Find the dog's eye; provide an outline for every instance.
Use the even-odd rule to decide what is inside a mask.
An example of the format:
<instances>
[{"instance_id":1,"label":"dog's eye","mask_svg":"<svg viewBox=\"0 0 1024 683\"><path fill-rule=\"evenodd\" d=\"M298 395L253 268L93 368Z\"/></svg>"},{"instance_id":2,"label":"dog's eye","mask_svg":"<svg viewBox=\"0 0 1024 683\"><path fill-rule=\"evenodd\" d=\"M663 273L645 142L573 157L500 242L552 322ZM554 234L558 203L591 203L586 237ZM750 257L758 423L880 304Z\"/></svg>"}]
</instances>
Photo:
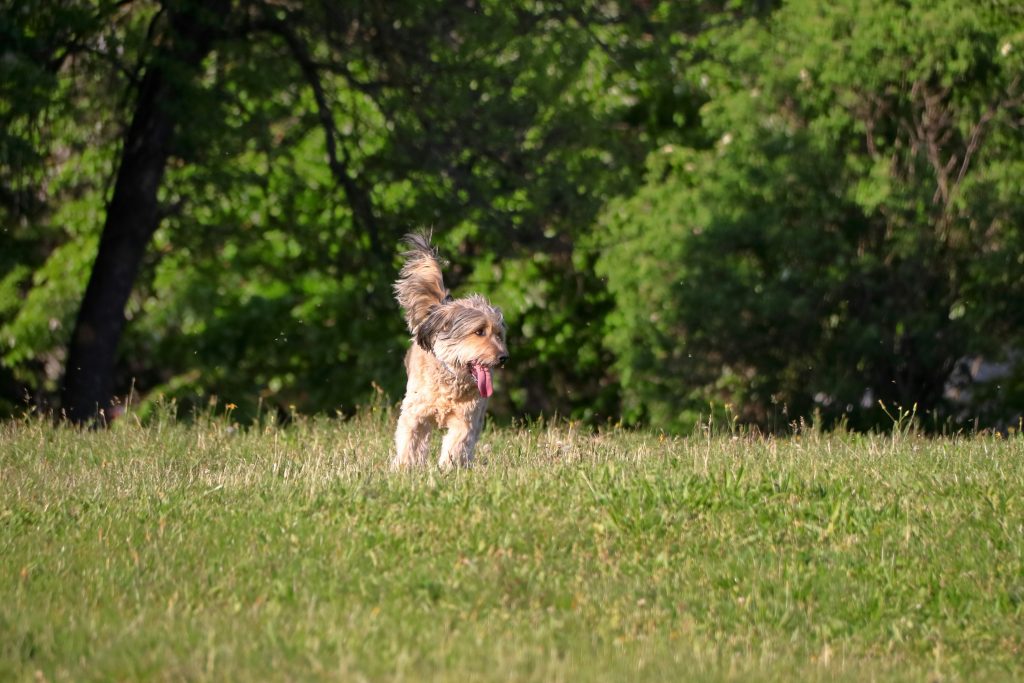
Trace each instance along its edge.
<instances>
[{"instance_id":1,"label":"dog's eye","mask_svg":"<svg viewBox=\"0 0 1024 683\"><path fill-rule=\"evenodd\" d=\"M478 336L484 336L486 332L487 331L483 328L477 330L475 334Z\"/></svg>"}]
</instances>

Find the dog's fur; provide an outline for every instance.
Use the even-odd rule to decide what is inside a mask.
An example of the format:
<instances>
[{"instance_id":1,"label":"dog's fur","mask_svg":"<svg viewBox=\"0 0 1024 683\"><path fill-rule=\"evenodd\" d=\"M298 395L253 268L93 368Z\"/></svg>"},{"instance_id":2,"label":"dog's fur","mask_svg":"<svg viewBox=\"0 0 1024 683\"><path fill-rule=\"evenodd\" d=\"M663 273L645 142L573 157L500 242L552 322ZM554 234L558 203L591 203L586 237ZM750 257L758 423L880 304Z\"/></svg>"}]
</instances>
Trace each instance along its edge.
<instances>
[{"instance_id":1,"label":"dog's fur","mask_svg":"<svg viewBox=\"0 0 1024 683\"><path fill-rule=\"evenodd\" d=\"M411 234L403 241L411 248L404 254L405 262L394 288L397 300L404 312L412 343L405 359L408 381L396 432L396 452L391 466L396 469L427 464L430 433L434 427L447 428L437 466L444 468L470 466L483 422L487 399L492 394L492 370L508 360L502 312L478 294L454 300L444 284L438 256L425 235Z\"/></svg>"}]
</instances>

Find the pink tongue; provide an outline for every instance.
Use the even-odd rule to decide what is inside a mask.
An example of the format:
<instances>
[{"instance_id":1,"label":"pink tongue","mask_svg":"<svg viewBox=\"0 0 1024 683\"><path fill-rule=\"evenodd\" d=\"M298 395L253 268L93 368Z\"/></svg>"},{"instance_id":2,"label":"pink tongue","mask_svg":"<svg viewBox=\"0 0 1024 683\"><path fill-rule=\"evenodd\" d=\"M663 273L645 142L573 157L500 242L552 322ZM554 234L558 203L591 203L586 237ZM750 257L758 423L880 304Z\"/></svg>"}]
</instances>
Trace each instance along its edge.
<instances>
[{"instance_id":1,"label":"pink tongue","mask_svg":"<svg viewBox=\"0 0 1024 683\"><path fill-rule=\"evenodd\" d=\"M491 371L489 367L482 366L474 364L471 368L478 387L479 392L482 397L490 397L493 392Z\"/></svg>"}]
</instances>

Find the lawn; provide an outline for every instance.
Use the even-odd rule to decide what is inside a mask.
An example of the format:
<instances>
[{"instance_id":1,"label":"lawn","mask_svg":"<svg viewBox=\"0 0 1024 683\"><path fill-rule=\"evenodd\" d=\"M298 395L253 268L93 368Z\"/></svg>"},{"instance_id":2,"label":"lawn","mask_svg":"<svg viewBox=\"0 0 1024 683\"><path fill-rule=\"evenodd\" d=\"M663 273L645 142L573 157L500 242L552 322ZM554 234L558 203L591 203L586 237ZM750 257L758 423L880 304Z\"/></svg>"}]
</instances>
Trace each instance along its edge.
<instances>
[{"instance_id":1,"label":"lawn","mask_svg":"<svg viewBox=\"0 0 1024 683\"><path fill-rule=\"evenodd\" d=\"M348 421L316 420L238 430L223 418L187 424L160 417L142 427L129 415L107 431L81 432L30 420L0 423L0 680L378 680L493 681L682 680L1009 680L1024 678L1024 437L989 435L928 439L902 429L887 435L824 435L809 431L780 439L699 433L683 438L612 429L596 434L563 423L487 430L473 471L392 474L386 468L394 416L379 410Z\"/></svg>"}]
</instances>

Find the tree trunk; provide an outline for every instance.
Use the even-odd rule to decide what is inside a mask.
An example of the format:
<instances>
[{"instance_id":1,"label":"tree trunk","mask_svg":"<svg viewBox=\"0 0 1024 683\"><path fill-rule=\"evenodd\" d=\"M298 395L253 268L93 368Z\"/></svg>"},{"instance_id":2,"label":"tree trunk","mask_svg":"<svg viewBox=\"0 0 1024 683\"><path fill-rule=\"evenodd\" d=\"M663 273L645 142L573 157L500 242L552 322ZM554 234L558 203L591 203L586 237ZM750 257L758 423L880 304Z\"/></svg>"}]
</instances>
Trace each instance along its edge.
<instances>
[{"instance_id":1,"label":"tree trunk","mask_svg":"<svg viewBox=\"0 0 1024 683\"><path fill-rule=\"evenodd\" d=\"M188 84L182 80L197 74L203 59L210 51L217 27L227 14L230 2L176 3L176 9L168 11L168 35L156 45L140 86L131 123L125 137L113 193L108 206L98 251L70 341L62 388L62 405L66 418L77 423L91 421L109 407L113 391L113 373L117 350L125 322L124 310L140 268L148 244L159 223L158 192L173 145L175 128L187 98L182 96Z\"/></svg>"}]
</instances>

